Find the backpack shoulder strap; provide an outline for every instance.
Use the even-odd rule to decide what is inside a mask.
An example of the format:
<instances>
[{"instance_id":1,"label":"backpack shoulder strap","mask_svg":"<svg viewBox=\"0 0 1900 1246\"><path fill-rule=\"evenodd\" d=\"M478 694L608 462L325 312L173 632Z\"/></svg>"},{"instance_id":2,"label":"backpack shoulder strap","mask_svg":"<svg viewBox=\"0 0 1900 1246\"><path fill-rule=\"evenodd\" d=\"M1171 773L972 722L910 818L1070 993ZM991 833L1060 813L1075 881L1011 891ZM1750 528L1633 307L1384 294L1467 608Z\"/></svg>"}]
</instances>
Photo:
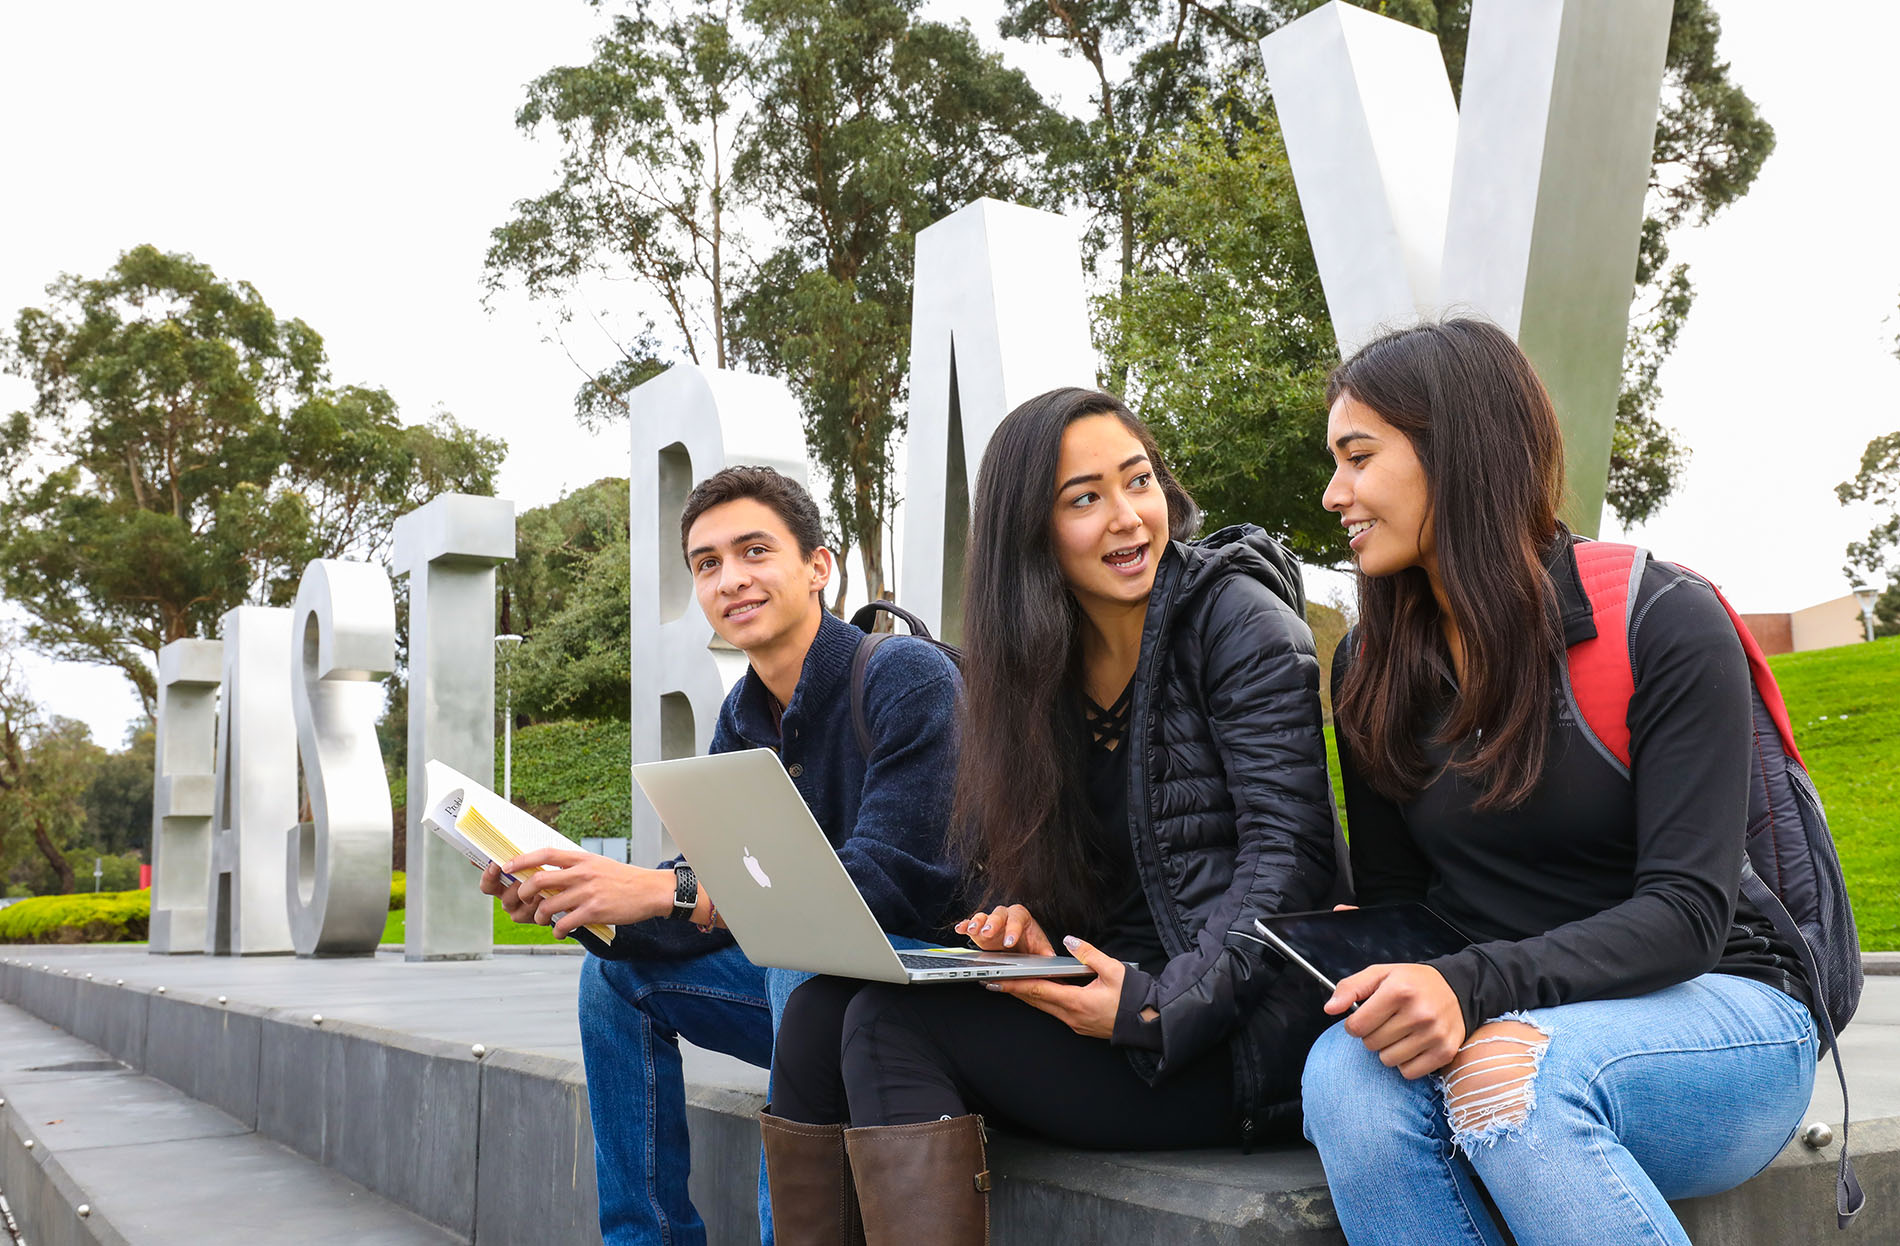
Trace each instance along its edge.
<instances>
[{"instance_id":1,"label":"backpack shoulder strap","mask_svg":"<svg viewBox=\"0 0 1900 1246\"><path fill-rule=\"evenodd\" d=\"M1629 643L1630 615L1648 556L1647 551L1635 546L1586 540L1573 546L1582 586L1591 606L1597 635L1568 648L1566 665L1571 694L1580 724L1626 773L1631 759L1628 707L1634 692L1634 669Z\"/></svg>"},{"instance_id":2,"label":"backpack shoulder strap","mask_svg":"<svg viewBox=\"0 0 1900 1246\"><path fill-rule=\"evenodd\" d=\"M1708 585L1728 615L1745 652L1752 680L1776 728L1784 754L1798 762L1801 758L1792 731L1791 720L1777 682L1758 643L1739 615L1711 580L1679 564L1671 564Z\"/></svg>"},{"instance_id":3,"label":"backpack shoulder strap","mask_svg":"<svg viewBox=\"0 0 1900 1246\"><path fill-rule=\"evenodd\" d=\"M894 634L868 632L858 642L853 655L850 673L849 692L853 726L861 755L868 760L872 754L873 745L865 705L865 684L871 653L884 641Z\"/></svg>"}]
</instances>

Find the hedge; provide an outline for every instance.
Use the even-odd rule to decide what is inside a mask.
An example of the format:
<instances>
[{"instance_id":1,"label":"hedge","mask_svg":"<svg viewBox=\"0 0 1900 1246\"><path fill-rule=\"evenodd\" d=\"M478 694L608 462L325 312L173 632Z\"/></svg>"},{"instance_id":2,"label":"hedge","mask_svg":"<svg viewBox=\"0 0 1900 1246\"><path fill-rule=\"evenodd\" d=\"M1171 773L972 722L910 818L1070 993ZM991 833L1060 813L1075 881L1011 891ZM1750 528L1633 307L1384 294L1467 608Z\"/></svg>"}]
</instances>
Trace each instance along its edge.
<instances>
[{"instance_id":1,"label":"hedge","mask_svg":"<svg viewBox=\"0 0 1900 1246\"><path fill-rule=\"evenodd\" d=\"M0 943L70 944L101 942L138 942L148 938L150 892L141 890L35 897L0 909Z\"/></svg>"}]
</instances>

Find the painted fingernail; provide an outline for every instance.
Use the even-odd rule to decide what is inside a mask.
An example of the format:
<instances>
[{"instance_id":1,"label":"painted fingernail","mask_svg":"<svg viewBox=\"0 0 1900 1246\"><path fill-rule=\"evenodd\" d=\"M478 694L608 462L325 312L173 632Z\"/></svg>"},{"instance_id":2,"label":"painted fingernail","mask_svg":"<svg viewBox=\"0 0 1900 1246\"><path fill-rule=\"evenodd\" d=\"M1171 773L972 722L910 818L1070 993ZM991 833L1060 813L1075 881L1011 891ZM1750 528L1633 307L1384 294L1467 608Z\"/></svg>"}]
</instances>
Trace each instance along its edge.
<instances>
[{"instance_id":1,"label":"painted fingernail","mask_svg":"<svg viewBox=\"0 0 1900 1246\"><path fill-rule=\"evenodd\" d=\"M1064 946L1073 952L1082 942L1078 937L1071 935L1066 935L1063 940Z\"/></svg>"},{"instance_id":2,"label":"painted fingernail","mask_svg":"<svg viewBox=\"0 0 1900 1246\"><path fill-rule=\"evenodd\" d=\"M1017 941L1017 936L1013 934L1006 936L1004 941L1006 946L1014 946Z\"/></svg>"},{"instance_id":3,"label":"painted fingernail","mask_svg":"<svg viewBox=\"0 0 1900 1246\"><path fill-rule=\"evenodd\" d=\"M986 925L982 929L982 934L986 936L990 935L993 930L993 925Z\"/></svg>"},{"instance_id":4,"label":"painted fingernail","mask_svg":"<svg viewBox=\"0 0 1900 1246\"><path fill-rule=\"evenodd\" d=\"M994 991L998 991L1001 989L998 984L991 982L985 982L983 985L985 990Z\"/></svg>"}]
</instances>

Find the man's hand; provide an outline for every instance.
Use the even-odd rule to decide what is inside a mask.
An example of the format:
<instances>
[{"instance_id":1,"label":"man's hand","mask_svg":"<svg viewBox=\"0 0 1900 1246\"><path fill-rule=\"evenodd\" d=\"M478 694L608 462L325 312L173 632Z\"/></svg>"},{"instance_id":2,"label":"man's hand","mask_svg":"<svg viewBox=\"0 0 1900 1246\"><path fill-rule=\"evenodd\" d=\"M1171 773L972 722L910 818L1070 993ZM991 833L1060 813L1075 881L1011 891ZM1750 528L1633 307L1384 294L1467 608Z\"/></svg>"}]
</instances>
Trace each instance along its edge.
<instances>
[{"instance_id":1,"label":"man's hand","mask_svg":"<svg viewBox=\"0 0 1900 1246\"><path fill-rule=\"evenodd\" d=\"M1050 940L1025 906L1017 904L998 908L991 912L979 911L955 925L956 932L965 935L979 949L987 951L1009 951L1033 955L1052 956L1056 954Z\"/></svg>"},{"instance_id":2,"label":"man's hand","mask_svg":"<svg viewBox=\"0 0 1900 1246\"><path fill-rule=\"evenodd\" d=\"M1466 1036L1462 1009L1455 994L1439 971L1423 964L1379 964L1342 979L1323 1009L1334 1016L1358 1003L1359 1007L1343 1024L1347 1032L1360 1039L1386 1066L1398 1069L1406 1079L1417 1079L1442 1068L1452 1060Z\"/></svg>"},{"instance_id":3,"label":"man's hand","mask_svg":"<svg viewBox=\"0 0 1900 1246\"><path fill-rule=\"evenodd\" d=\"M582 850L549 848L530 851L505 864L505 872L520 877L521 883L510 886L495 866L483 871L481 890L498 897L511 918L518 923L552 925L556 936L566 938L574 929L591 923L628 924L671 914L676 885L674 871L639 867L615 862ZM707 908L703 891L699 908Z\"/></svg>"},{"instance_id":4,"label":"man's hand","mask_svg":"<svg viewBox=\"0 0 1900 1246\"><path fill-rule=\"evenodd\" d=\"M1070 985L1051 979L1003 979L984 983L988 989L1012 995L1060 1020L1080 1035L1106 1039L1112 1037L1126 968L1124 964L1102 953L1078 938L1070 936L1063 941L1069 953L1095 971L1096 978L1083 986Z\"/></svg>"}]
</instances>

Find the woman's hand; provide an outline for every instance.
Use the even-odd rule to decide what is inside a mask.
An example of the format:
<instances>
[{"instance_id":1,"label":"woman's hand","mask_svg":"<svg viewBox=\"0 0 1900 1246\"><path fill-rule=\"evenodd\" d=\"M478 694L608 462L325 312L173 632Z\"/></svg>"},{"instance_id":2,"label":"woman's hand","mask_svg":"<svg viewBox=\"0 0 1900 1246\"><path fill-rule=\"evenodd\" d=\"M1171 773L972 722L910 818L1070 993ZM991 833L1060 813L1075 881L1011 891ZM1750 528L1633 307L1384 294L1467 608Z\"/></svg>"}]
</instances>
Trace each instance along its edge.
<instances>
[{"instance_id":1,"label":"woman's hand","mask_svg":"<svg viewBox=\"0 0 1900 1246\"><path fill-rule=\"evenodd\" d=\"M1336 1016L1357 1003L1359 1008L1343 1023L1347 1032L1360 1039L1386 1066L1398 1069L1406 1079L1416 1079L1445 1067L1455 1056L1466 1035L1461 1003L1439 971L1423 964L1379 964L1341 980L1323 1010Z\"/></svg>"},{"instance_id":2,"label":"woman's hand","mask_svg":"<svg viewBox=\"0 0 1900 1246\"><path fill-rule=\"evenodd\" d=\"M1070 936L1063 941L1069 952L1096 973L1095 979L1084 986L1068 985L1055 979L1004 979L985 983L987 989L1012 995L1060 1020L1081 1036L1109 1039L1113 1034L1126 967L1123 963L1105 955L1080 939Z\"/></svg>"},{"instance_id":3,"label":"woman's hand","mask_svg":"<svg viewBox=\"0 0 1900 1246\"><path fill-rule=\"evenodd\" d=\"M1054 956L1056 952L1048 937L1025 906L1019 904L1002 907L989 912L979 911L955 925L956 932L965 935L979 949L987 951L1007 951L1033 955Z\"/></svg>"}]
</instances>

